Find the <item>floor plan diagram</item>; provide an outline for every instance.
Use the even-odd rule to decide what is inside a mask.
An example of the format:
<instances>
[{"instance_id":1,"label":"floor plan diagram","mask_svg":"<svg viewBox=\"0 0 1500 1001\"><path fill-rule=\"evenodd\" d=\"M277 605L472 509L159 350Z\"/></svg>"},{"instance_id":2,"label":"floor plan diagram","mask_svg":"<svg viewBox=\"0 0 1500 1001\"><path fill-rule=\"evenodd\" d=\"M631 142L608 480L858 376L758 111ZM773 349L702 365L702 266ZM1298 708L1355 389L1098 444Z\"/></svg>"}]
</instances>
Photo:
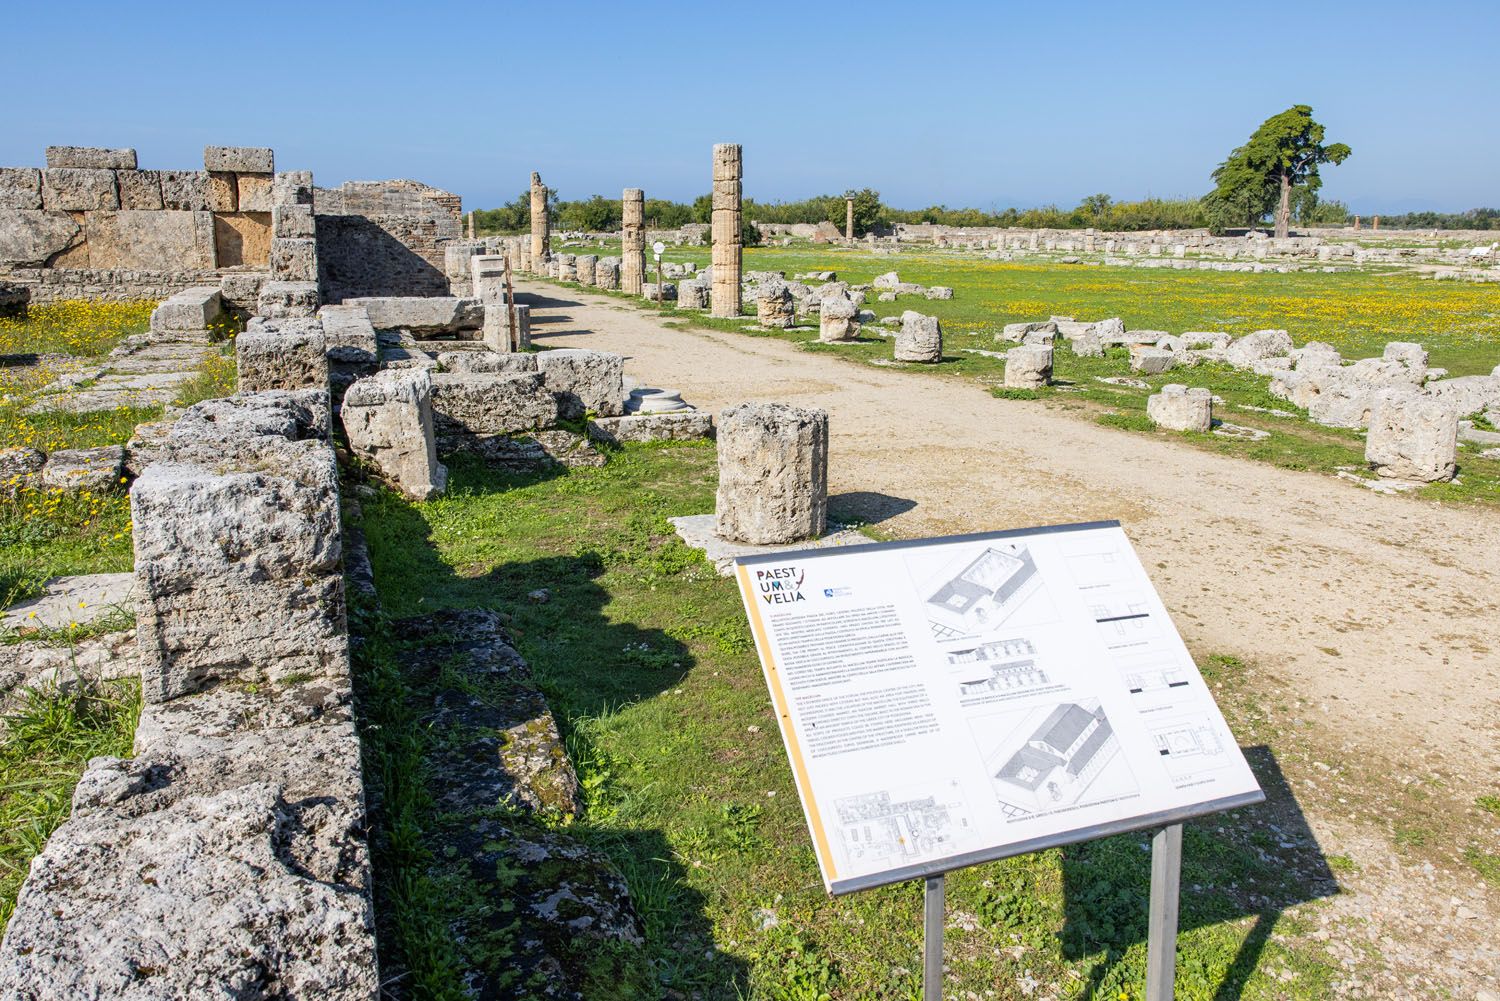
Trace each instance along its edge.
<instances>
[{"instance_id":1,"label":"floor plan diagram","mask_svg":"<svg viewBox=\"0 0 1500 1001\"><path fill-rule=\"evenodd\" d=\"M849 858L860 864L898 865L951 852L968 827L967 817L955 788L951 798L917 790L894 794L885 790L839 799L836 806L842 839Z\"/></svg>"},{"instance_id":2,"label":"floor plan diagram","mask_svg":"<svg viewBox=\"0 0 1500 1001\"><path fill-rule=\"evenodd\" d=\"M998 798L1008 816L1022 816L1133 793L1136 785L1119 752L1119 742L1106 715L1094 699L1080 702L1067 702L1031 712L976 720L972 725L983 747L987 733L995 748L987 758ZM994 739L1008 721L1014 728L996 744Z\"/></svg>"},{"instance_id":3,"label":"floor plan diagram","mask_svg":"<svg viewBox=\"0 0 1500 1001\"><path fill-rule=\"evenodd\" d=\"M1168 772L1178 779L1213 770L1228 764L1232 759L1226 752L1226 744L1209 721L1195 718L1168 721L1152 726L1151 731L1158 755L1166 761Z\"/></svg>"}]
</instances>

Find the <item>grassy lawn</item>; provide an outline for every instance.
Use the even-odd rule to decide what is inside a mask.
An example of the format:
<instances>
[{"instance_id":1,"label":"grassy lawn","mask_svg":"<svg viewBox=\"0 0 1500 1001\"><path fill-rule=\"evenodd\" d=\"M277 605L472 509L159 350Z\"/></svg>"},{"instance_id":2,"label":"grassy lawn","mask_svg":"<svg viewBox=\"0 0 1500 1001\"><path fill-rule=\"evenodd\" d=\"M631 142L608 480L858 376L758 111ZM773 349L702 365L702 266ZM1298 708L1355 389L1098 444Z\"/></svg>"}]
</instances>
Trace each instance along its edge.
<instances>
[{"instance_id":1,"label":"grassy lawn","mask_svg":"<svg viewBox=\"0 0 1500 1001\"><path fill-rule=\"evenodd\" d=\"M921 890L914 883L831 900L825 895L736 589L672 535L666 517L712 510L716 470L712 445L627 446L604 468L534 476L503 475L464 458L453 461L448 495L417 505L386 491L364 502L364 522L385 614L395 618L448 607L491 607L509 615L517 642L546 691L587 791L587 811L568 829L610 855L627 877L647 928L646 955L663 997L913 998L919 990ZM948 983L952 995L1139 998L1144 966L1149 855L1139 834L968 869L948 880ZM1269 745L1246 750L1271 798L1265 806L1188 825L1178 995L1185 998L1318 998L1344 971L1302 933L1315 925L1319 899L1337 891L1333 876L1309 835L1285 849L1285 831L1305 828ZM421 853L408 855L412 871L384 876L420 883ZM525 597L540 587L551 593L543 604Z\"/></svg>"},{"instance_id":2,"label":"grassy lawn","mask_svg":"<svg viewBox=\"0 0 1500 1001\"><path fill-rule=\"evenodd\" d=\"M1253 274L1001 263L940 251L907 251L893 257L844 248L795 247L746 249L744 269L802 272L832 270L843 280L861 284L890 269L919 284L953 286L956 298L942 302L907 296L890 303L868 302L864 306L884 318L911 309L941 318L944 334L944 361L922 370L994 386L996 396L1038 400L1128 432L1161 435L1145 417L1147 397L1169 382L1208 387L1225 402L1215 406L1215 419L1267 433L1265 438L1186 433L1176 436L1186 444L1288 468L1333 474L1343 469L1372 479L1364 460L1364 433L1315 425L1302 409L1268 394L1268 379L1220 365L1202 365L1154 376L1134 376L1126 349L1111 349L1103 359L1078 358L1063 344L1054 353L1054 387L1022 393L1002 390L1004 359L977 352L1002 353L1012 345L995 339L1006 323L1065 315L1091 319L1119 315L1130 328L1173 332L1223 330L1237 335L1268 327L1288 328L1297 344L1313 339L1333 343L1349 358L1380 354L1388 340L1417 340L1429 349L1432 365L1448 367L1452 374L1488 374L1500 361L1500 286L1424 281L1404 272ZM666 322L784 339L813 352L834 354L867 364L891 364L892 343L868 324L857 343L828 346L817 341L816 323L773 332L665 305ZM1458 480L1422 487L1416 494L1434 500L1500 506L1500 460L1481 458L1483 447L1460 446ZM667 259L708 264L707 248L673 248ZM1146 387L1101 383L1107 377L1137 377ZM616 253L618 248L567 248L567 252ZM614 293L648 310L656 304Z\"/></svg>"}]
</instances>

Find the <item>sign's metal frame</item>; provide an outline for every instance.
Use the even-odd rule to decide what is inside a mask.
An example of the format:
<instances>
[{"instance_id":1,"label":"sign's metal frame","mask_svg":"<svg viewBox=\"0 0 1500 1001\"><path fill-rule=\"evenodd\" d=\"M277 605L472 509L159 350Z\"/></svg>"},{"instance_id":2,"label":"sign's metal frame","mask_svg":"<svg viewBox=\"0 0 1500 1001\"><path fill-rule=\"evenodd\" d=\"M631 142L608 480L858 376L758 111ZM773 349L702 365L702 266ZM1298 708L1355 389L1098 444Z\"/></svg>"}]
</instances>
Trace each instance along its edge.
<instances>
[{"instance_id":1,"label":"sign's metal frame","mask_svg":"<svg viewBox=\"0 0 1500 1001\"><path fill-rule=\"evenodd\" d=\"M941 1001L945 884L945 873L979 864L1135 831L1154 830L1148 932L1147 1001L1172 1001L1178 919L1183 821L1264 802L1265 792L1258 790L1206 802L1095 825L1069 832L1045 836L832 883L829 893L838 896L916 879L924 880L924 931L923 996L926 1001ZM792 557L802 561L847 554L851 549L866 552L1120 527L1118 519L1091 522L842 547L801 550L789 549L767 554L737 557L736 567L782 562Z\"/></svg>"}]
</instances>

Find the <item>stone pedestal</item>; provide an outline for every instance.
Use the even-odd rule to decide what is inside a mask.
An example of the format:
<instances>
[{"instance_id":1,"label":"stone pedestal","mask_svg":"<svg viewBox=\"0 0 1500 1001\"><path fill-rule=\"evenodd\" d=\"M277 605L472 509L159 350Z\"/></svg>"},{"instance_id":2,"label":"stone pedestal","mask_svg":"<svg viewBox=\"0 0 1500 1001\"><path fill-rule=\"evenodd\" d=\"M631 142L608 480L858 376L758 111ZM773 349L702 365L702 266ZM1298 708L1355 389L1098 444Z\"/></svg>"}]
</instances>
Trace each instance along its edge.
<instances>
[{"instance_id":1,"label":"stone pedestal","mask_svg":"<svg viewBox=\"0 0 1500 1001\"><path fill-rule=\"evenodd\" d=\"M642 189L632 188L624 190L622 204L622 254L619 267L619 290L632 295L641 295L646 266L645 260L644 194Z\"/></svg>"},{"instance_id":2,"label":"stone pedestal","mask_svg":"<svg viewBox=\"0 0 1500 1001\"><path fill-rule=\"evenodd\" d=\"M1053 347L1042 345L1024 345L1010 349L1007 353L1004 375L1004 385L1008 388L1034 389L1048 385L1051 379L1053 360Z\"/></svg>"},{"instance_id":3,"label":"stone pedestal","mask_svg":"<svg viewBox=\"0 0 1500 1001\"><path fill-rule=\"evenodd\" d=\"M719 536L730 541L761 545L788 543L821 535L826 528L829 425L826 411L779 404L742 404L720 412L717 431L719 480L716 502L716 531Z\"/></svg>"},{"instance_id":4,"label":"stone pedestal","mask_svg":"<svg viewBox=\"0 0 1500 1001\"><path fill-rule=\"evenodd\" d=\"M1179 384L1170 384L1163 387L1161 391L1148 398L1147 415L1156 426L1169 430L1207 433L1212 427L1212 393L1206 388L1192 388Z\"/></svg>"},{"instance_id":5,"label":"stone pedestal","mask_svg":"<svg viewBox=\"0 0 1500 1001\"><path fill-rule=\"evenodd\" d=\"M575 261L575 265L578 283L587 286L593 286L595 282L595 270L598 259L598 255L578 255Z\"/></svg>"},{"instance_id":6,"label":"stone pedestal","mask_svg":"<svg viewBox=\"0 0 1500 1001\"><path fill-rule=\"evenodd\" d=\"M711 225L713 279L711 295L711 316L725 318L739 317L741 308L742 236L741 223L742 150L739 144L716 144L713 150L712 218Z\"/></svg>"},{"instance_id":7,"label":"stone pedestal","mask_svg":"<svg viewBox=\"0 0 1500 1001\"><path fill-rule=\"evenodd\" d=\"M602 258L595 264L594 283L596 288L613 291L620 290L621 284L622 260L615 258Z\"/></svg>"},{"instance_id":8,"label":"stone pedestal","mask_svg":"<svg viewBox=\"0 0 1500 1001\"><path fill-rule=\"evenodd\" d=\"M789 290L783 286L771 292L764 293L757 301L757 316L760 326L772 329L785 329L793 326L795 318L795 303ZM714 294L718 295L717 272L715 278ZM715 311L712 315L721 315Z\"/></svg>"},{"instance_id":9,"label":"stone pedestal","mask_svg":"<svg viewBox=\"0 0 1500 1001\"><path fill-rule=\"evenodd\" d=\"M942 354L942 334L938 318L917 313L913 311L907 311L903 313L901 328L897 334L894 347L894 358L899 361L930 363L940 362Z\"/></svg>"},{"instance_id":10,"label":"stone pedestal","mask_svg":"<svg viewBox=\"0 0 1500 1001\"><path fill-rule=\"evenodd\" d=\"M684 280L678 284L678 309L706 310L709 306L709 285L701 280Z\"/></svg>"},{"instance_id":11,"label":"stone pedestal","mask_svg":"<svg viewBox=\"0 0 1500 1001\"><path fill-rule=\"evenodd\" d=\"M1371 410L1365 457L1381 477L1420 482L1448 481L1455 475L1458 422L1457 415L1443 403L1425 399L1400 391L1385 391L1378 396Z\"/></svg>"},{"instance_id":12,"label":"stone pedestal","mask_svg":"<svg viewBox=\"0 0 1500 1001\"><path fill-rule=\"evenodd\" d=\"M550 256L549 219L547 201L547 189L537 172L531 174L530 202L531 230L530 259L532 272L540 274L545 273L545 266Z\"/></svg>"},{"instance_id":13,"label":"stone pedestal","mask_svg":"<svg viewBox=\"0 0 1500 1001\"><path fill-rule=\"evenodd\" d=\"M505 258L501 255L477 255L470 258L470 269L472 280L472 297L487 305L504 303L505 299Z\"/></svg>"}]
</instances>

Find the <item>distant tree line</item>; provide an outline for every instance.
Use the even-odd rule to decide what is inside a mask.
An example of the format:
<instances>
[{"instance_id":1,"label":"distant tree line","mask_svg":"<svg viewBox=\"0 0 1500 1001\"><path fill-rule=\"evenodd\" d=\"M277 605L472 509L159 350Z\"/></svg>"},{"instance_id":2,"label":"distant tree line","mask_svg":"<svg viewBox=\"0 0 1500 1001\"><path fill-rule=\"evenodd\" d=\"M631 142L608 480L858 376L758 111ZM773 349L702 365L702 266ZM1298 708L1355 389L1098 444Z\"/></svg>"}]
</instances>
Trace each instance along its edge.
<instances>
[{"instance_id":1,"label":"distant tree line","mask_svg":"<svg viewBox=\"0 0 1500 1001\"><path fill-rule=\"evenodd\" d=\"M1460 213L1414 212L1395 215L1380 215L1379 222L1381 229L1445 229L1468 230L1500 230L1500 208L1477 208Z\"/></svg>"}]
</instances>

